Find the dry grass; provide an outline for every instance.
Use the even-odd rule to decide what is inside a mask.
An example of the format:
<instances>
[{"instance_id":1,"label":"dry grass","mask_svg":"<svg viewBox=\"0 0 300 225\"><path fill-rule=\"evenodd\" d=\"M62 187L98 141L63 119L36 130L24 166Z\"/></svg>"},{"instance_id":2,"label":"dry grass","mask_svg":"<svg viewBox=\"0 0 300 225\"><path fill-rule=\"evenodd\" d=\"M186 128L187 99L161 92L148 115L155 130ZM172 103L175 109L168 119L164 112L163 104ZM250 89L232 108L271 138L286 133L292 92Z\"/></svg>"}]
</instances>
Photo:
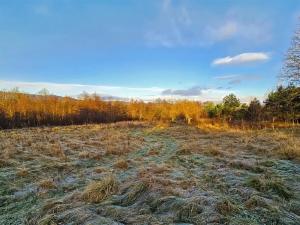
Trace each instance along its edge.
<instances>
[{"instance_id":1,"label":"dry grass","mask_svg":"<svg viewBox=\"0 0 300 225\"><path fill-rule=\"evenodd\" d=\"M111 175L105 177L100 181L94 181L87 186L82 194L82 197L85 201L93 203L98 203L106 199L110 196L118 191L119 186L115 176Z\"/></svg>"},{"instance_id":2,"label":"dry grass","mask_svg":"<svg viewBox=\"0 0 300 225\"><path fill-rule=\"evenodd\" d=\"M5 204L0 207L0 220L7 224L21 224L25 220L35 218L28 225L47 223L64 224L91 224L95 223L104 224L122 223L127 224L141 224L146 222L152 224L258 224L269 219L283 225L295 221L299 206L297 172L300 166L297 160L298 143L297 134L285 130L269 131L243 131L233 130L220 132L203 130L192 126L172 125L166 128L157 127L148 132L150 126L131 129L126 125L110 125L73 126L0 131L0 202ZM55 203L45 211L43 207L48 200ZM277 218L274 209L279 209ZM68 161L62 161L66 154ZM247 214L243 221L239 219ZM39 182L35 179L46 179ZM35 212L38 207L41 211Z\"/></svg>"},{"instance_id":3,"label":"dry grass","mask_svg":"<svg viewBox=\"0 0 300 225\"><path fill-rule=\"evenodd\" d=\"M290 138L284 142L280 143L280 148L279 146L278 152L281 157L281 158L291 160L296 159L300 159L300 142L294 138Z\"/></svg>"},{"instance_id":4,"label":"dry grass","mask_svg":"<svg viewBox=\"0 0 300 225\"><path fill-rule=\"evenodd\" d=\"M293 194L289 188L284 185L283 181L277 178L274 178L266 176L259 176L255 177L251 177L247 182L247 184L251 187L255 188L257 190L262 192L273 191L281 197L288 200L289 199L293 196Z\"/></svg>"},{"instance_id":5,"label":"dry grass","mask_svg":"<svg viewBox=\"0 0 300 225\"><path fill-rule=\"evenodd\" d=\"M94 170L94 172L98 173L102 173L107 171L107 169L103 167L96 167Z\"/></svg>"},{"instance_id":6,"label":"dry grass","mask_svg":"<svg viewBox=\"0 0 300 225\"><path fill-rule=\"evenodd\" d=\"M52 189L56 188L56 185L54 181L52 180L54 179L46 179L44 180L43 180L39 182L39 186L40 188L48 190L48 189Z\"/></svg>"},{"instance_id":7,"label":"dry grass","mask_svg":"<svg viewBox=\"0 0 300 225\"><path fill-rule=\"evenodd\" d=\"M227 215L237 210L237 208L230 200L226 199L223 200L217 203L216 208L220 214L221 213L223 215Z\"/></svg>"},{"instance_id":8,"label":"dry grass","mask_svg":"<svg viewBox=\"0 0 300 225\"><path fill-rule=\"evenodd\" d=\"M119 169L123 169L124 170L128 169L129 165L128 167L128 162L126 160L122 159L121 159L117 161L114 165L115 168Z\"/></svg>"},{"instance_id":9,"label":"dry grass","mask_svg":"<svg viewBox=\"0 0 300 225\"><path fill-rule=\"evenodd\" d=\"M16 173L17 176L20 177L25 177L29 175L29 172L27 168L23 167L21 168L19 168Z\"/></svg>"},{"instance_id":10,"label":"dry grass","mask_svg":"<svg viewBox=\"0 0 300 225\"><path fill-rule=\"evenodd\" d=\"M51 156L58 157L62 159L66 159L66 156L64 151L61 145L62 144L57 143L52 145L51 144L50 154Z\"/></svg>"},{"instance_id":11,"label":"dry grass","mask_svg":"<svg viewBox=\"0 0 300 225\"><path fill-rule=\"evenodd\" d=\"M209 145L207 149L204 150L204 152L206 155L213 156L220 156L224 154L217 148L217 147L213 145Z\"/></svg>"},{"instance_id":12,"label":"dry grass","mask_svg":"<svg viewBox=\"0 0 300 225\"><path fill-rule=\"evenodd\" d=\"M150 149L148 153L148 156L152 156L159 155L159 151L155 149Z\"/></svg>"}]
</instances>

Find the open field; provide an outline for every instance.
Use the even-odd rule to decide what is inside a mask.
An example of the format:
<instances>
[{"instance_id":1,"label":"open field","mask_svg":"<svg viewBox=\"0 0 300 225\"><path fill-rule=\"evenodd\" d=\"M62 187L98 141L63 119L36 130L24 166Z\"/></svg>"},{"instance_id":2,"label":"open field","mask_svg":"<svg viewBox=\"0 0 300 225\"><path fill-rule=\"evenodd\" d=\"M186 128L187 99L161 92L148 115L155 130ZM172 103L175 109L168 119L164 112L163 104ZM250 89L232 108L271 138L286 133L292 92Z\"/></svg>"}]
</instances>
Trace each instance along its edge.
<instances>
[{"instance_id":1,"label":"open field","mask_svg":"<svg viewBox=\"0 0 300 225\"><path fill-rule=\"evenodd\" d=\"M142 123L117 123L113 125L91 125L37 128L30 128L0 131L0 224L6 225L13 224L41 225L72 224L96 225L105 224L260 224L300 224L300 129L292 129L249 131L230 130L226 131L210 131L182 125L160 127Z\"/></svg>"}]
</instances>

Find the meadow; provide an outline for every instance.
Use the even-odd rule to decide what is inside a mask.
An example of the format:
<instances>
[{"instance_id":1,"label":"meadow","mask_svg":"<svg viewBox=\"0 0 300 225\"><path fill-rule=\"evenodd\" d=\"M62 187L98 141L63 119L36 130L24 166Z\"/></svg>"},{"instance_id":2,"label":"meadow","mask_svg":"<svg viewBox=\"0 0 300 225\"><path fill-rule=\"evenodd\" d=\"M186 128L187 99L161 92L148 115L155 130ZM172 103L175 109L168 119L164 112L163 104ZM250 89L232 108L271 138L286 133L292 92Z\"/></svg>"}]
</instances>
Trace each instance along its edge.
<instances>
[{"instance_id":1,"label":"meadow","mask_svg":"<svg viewBox=\"0 0 300 225\"><path fill-rule=\"evenodd\" d=\"M201 224L300 224L300 127L273 129L248 130L234 129L214 129L178 124L155 124L135 121L106 124L74 125L55 127L41 127L0 130L0 224L6 225L13 224L39 225L78 224L90 225L105 224L174 224L178 225Z\"/></svg>"}]
</instances>

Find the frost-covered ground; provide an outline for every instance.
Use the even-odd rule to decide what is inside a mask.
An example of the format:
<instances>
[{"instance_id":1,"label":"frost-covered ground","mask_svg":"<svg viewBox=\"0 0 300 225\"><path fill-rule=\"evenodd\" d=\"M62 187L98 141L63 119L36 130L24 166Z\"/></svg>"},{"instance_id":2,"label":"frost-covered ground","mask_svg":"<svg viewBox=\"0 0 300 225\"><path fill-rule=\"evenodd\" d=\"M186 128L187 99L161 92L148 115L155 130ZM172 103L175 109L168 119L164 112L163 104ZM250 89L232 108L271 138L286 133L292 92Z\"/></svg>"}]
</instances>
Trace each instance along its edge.
<instances>
[{"instance_id":1,"label":"frost-covered ground","mask_svg":"<svg viewBox=\"0 0 300 225\"><path fill-rule=\"evenodd\" d=\"M187 126L157 127L141 123L119 123L112 125L96 125L38 128L0 131L0 224L52 224L83 224L87 225L114 224L266 224L300 224L300 201L299 130L261 131L209 131Z\"/></svg>"}]
</instances>

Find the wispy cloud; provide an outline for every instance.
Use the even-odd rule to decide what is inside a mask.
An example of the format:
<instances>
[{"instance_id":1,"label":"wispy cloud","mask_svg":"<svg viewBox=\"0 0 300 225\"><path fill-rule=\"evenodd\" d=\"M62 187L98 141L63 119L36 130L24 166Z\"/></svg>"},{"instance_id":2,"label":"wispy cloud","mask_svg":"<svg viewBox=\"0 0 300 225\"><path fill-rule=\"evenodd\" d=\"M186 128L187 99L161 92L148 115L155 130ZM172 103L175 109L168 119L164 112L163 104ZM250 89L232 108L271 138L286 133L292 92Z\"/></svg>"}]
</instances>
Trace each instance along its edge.
<instances>
[{"instance_id":1,"label":"wispy cloud","mask_svg":"<svg viewBox=\"0 0 300 225\"><path fill-rule=\"evenodd\" d=\"M50 11L49 5L48 5L44 3L45 4L41 4L35 5L33 7L34 14L35 13L39 15L43 15L44 16L49 15Z\"/></svg>"},{"instance_id":2,"label":"wispy cloud","mask_svg":"<svg viewBox=\"0 0 300 225\"><path fill-rule=\"evenodd\" d=\"M220 76L216 76L215 79L220 80L228 81L226 82L230 85L239 84L243 81L251 81L260 80L262 77L258 75L224 75Z\"/></svg>"},{"instance_id":3,"label":"wispy cloud","mask_svg":"<svg viewBox=\"0 0 300 225\"><path fill-rule=\"evenodd\" d=\"M4 89L9 90L17 86L21 90L30 93L36 93L42 89L42 88L46 88L51 93L56 95L65 96L65 95L72 96L77 96L83 92L94 93L100 94L98 95L105 97L115 96L119 98L129 98L146 99L150 96L159 96L164 89L155 87L145 88L124 87L114 86L96 85L74 84L61 83L39 82L33 82L11 81L6 81L0 80L0 89Z\"/></svg>"},{"instance_id":4,"label":"wispy cloud","mask_svg":"<svg viewBox=\"0 0 300 225\"><path fill-rule=\"evenodd\" d=\"M187 96L197 96L201 95L203 90L207 90L207 88L204 88L199 86L195 86L187 89L179 89L175 90L171 89L167 89L162 92L162 95L170 95Z\"/></svg>"},{"instance_id":5,"label":"wispy cloud","mask_svg":"<svg viewBox=\"0 0 300 225\"><path fill-rule=\"evenodd\" d=\"M271 39L271 25L258 15L257 14L255 19L242 16L244 10L234 11L229 8L222 13L217 15L209 9L195 5L191 2L187 1L181 1L163 0L161 4L157 17L152 20L148 29L145 33L145 38L148 44L154 46L172 47L199 46L209 46L222 41L235 40L239 42L247 41L248 45L258 42L260 43Z\"/></svg>"},{"instance_id":6,"label":"wispy cloud","mask_svg":"<svg viewBox=\"0 0 300 225\"><path fill-rule=\"evenodd\" d=\"M238 31L238 23L235 21L226 21L221 24L216 26L207 26L206 28L206 32L212 42L215 42L224 40L229 39L237 35Z\"/></svg>"},{"instance_id":7,"label":"wispy cloud","mask_svg":"<svg viewBox=\"0 0 300 225\"><path fill-rule=\"evenodd\" d=\"M244 53L234 56L225 56L227 57L219 58L215 59L212 63L212 65L218 66L219 65L228 65L241 64L253 62L259 62L268 60L270 57L267 53L261 52L250 52L248 53Z\"/></svg>"},{"instance_id":8,"label":"wispy cloud","mask_svg":"<svg viewBox=\"0 0 300 225\"><path fill-rule=\"evenodd\" d=\"M114 99L123 100L134 99L138 99L146 101L151 101L159 98L169 100L176 100L185 99L201 101L220 101L225 95L229 94L229 90L220 88L208 88L197 86L185 89L170 89L154 87L147 88L137 87L124 87L114 86L96 85L74 84L42 82L32 82L12 81L8 81L0 80L0 90L9 90L18 87L22 91L29 93L38 93L41 89L45 88L52 94L63 96L69 96L76 97L80 94L84 92L91 93L95 93L99 95L105 99ZM235 92L231 90L230 92Z\"/></svg>"}]
</instances>

